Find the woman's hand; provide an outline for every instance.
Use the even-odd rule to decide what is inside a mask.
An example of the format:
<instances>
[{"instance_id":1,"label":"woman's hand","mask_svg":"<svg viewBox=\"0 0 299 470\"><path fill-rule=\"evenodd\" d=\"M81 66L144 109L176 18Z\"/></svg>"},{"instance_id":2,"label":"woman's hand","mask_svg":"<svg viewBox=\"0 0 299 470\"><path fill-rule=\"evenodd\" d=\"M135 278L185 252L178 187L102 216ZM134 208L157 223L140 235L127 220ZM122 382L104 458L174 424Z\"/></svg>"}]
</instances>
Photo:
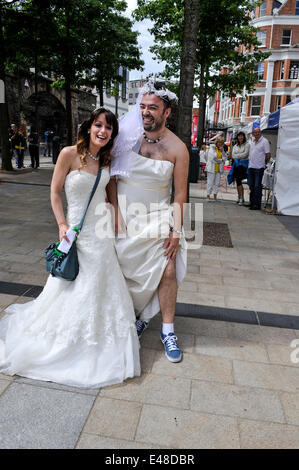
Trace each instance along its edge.
<instances>
[{"instance_id":1,"label":"woman's hand","mask_svg":"<svg viewBox=\"0 0 299 470\"><path fill-rule=\"evenodd\" d=\"M67 236L66 237L66 233L68 230L68 225L66 223L63 223L59 224L59 237L60 243L64 238L68 243L69 241L69 240Z\"/></svg>"},{"instance_id":2,"label":"woman's hand","mask_svg":"<svg viewBox=\"0 0 299 470\"><path fill-rule=\"evenodd\" d=\"M125 234L127 230L126 224L124 219L121 213L117 207L117 213L115 210L115 219L114 224L115 228L115 232L117 235L120 234Z\"/></svg>"}]
</instances>

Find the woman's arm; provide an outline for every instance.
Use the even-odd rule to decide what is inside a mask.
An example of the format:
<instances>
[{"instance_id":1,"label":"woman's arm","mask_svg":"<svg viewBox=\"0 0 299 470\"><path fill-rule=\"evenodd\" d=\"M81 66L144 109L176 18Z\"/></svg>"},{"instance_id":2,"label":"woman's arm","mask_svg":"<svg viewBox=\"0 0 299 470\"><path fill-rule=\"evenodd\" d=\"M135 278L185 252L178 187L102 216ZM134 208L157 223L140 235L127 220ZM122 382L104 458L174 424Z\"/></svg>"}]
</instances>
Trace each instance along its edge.
<instances>
[{"instance_id":1,"label":"woman's arm","mask_svg":"<svg viewBox=\"0 0 299 470\"><path fill-rule=\"evenodd\" d=\"M118 206L117 186L116 179L112 177L106 187L106 191L108 200L111 204L113 208L114 226L115 233L124 233L126 230L126 225Z\"/></svg>"},{"instance_id":2,"label":"woman's arm","mask_svg":"<svg viewBox=\"0 0 299 470\"><path fill-rule=\"evenodd\" d=\"M59 237L60 241L64 238L69 241L65 235L68 229L68 226L66 222L63 207L61 196L62 189L65 181L66 176L71 168L71 154L70 150L66 146L60 153L56 163L52 179L51 186L51 204L54 215L56 219L59 230Z\"/></svg>"}]
</instances>

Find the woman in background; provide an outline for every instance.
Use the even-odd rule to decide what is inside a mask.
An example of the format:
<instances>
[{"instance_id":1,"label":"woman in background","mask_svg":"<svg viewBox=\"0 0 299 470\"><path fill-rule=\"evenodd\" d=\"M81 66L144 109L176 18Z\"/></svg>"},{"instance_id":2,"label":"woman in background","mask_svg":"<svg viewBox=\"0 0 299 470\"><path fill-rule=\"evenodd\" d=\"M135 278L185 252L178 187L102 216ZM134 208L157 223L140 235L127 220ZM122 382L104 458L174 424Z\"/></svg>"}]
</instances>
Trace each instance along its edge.
<instances>
[{"instance_id":1,"label":"woman in background","mask_svg":"<svg viewBox=\"0 0 299 470\"><path fill-rule=\"evenodd\" d=\"M207 199L210 200L210 196L213 191L215 201L217 200L217 196L220 182L221 175L224 171L224 165L226 158L226 153L223 148L224 142L223 137L217 137L215 140L215 145L211 145L208 154L208 158L206 167L207 175Z\"/></svg>"},{"instance_id":2,"label":"woman in background","mask_svg":"<svg viewBox=\"0 0 299 470\"><path fill-rule=\"evenodd\" d=\"M244 190L242 182L243 179L247 179L249 153L250 147L246 139L244 132L240 131L237 135L236 140L236 144L233 146L232 153L233 164L230 175L231 173L232 180L236 180L238 198L237 202L240 206L244 204Z\"/></svg>"}]
</instances>

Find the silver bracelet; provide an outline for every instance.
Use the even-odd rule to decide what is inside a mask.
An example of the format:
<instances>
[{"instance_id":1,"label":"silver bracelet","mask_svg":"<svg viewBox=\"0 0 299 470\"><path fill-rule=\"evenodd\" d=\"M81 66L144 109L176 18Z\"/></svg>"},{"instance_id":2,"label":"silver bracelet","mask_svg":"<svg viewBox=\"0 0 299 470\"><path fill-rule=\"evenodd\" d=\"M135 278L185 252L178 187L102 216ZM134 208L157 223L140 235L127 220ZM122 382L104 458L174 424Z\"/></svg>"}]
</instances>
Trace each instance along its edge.
<instances>
[{"instance_id":1,"label":"silver bracelet","mask_svg":"<svg viewBox=\"0 0 299 470\"><path fill-rule=\"evenodd\" d=\"M172 232L176 232L177 233L181 236L182 236L183 232L175 229L172 227L170 227L170 231Z\"/></svg>"}]
</instances>

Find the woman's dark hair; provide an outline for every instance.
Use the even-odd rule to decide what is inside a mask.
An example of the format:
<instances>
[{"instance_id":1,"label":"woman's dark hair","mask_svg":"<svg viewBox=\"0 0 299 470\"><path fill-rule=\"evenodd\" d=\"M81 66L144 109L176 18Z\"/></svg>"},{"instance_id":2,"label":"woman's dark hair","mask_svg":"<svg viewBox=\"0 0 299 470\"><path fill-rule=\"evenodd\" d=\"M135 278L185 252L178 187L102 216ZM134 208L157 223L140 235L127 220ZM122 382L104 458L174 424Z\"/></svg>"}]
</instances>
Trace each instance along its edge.
<instances>
[{"instance_id":1,"label":"woman's dark hair","mask_svg":"<svg viewBox=\"0 0 299 470\"><path fill-rule=\"evenodd\" d=\"M91 112L90 117L84 120L79 129L78 136L77 145L76 143L77 151L80 156L82 166L86 166L86 150L88 149L90 141L90 135L88 132L94 122L100 114L104 114L107 124L112 125L112 133L111 138L107 144L100 150L100 164L102 167L106 167L110 165L111 161L111 150L113 146L114 140L118 133L118 121L115 115L111 111L104 108L99 108Z\"/></svg>"},{"instance_id":2,"label":"woman's dark hair","mask_svg":"<svg viewBox=\"0 0 299 470\"><path fill-rule=\"evenodd\" d=\"M241 134L242 135L244 140L243 139L243 143L246 143L246 137L244 132L240 131L240 133L239 131L236 137L236 143L239 147L240 145L238 138Z\"/></svg>"}]
</instances>

